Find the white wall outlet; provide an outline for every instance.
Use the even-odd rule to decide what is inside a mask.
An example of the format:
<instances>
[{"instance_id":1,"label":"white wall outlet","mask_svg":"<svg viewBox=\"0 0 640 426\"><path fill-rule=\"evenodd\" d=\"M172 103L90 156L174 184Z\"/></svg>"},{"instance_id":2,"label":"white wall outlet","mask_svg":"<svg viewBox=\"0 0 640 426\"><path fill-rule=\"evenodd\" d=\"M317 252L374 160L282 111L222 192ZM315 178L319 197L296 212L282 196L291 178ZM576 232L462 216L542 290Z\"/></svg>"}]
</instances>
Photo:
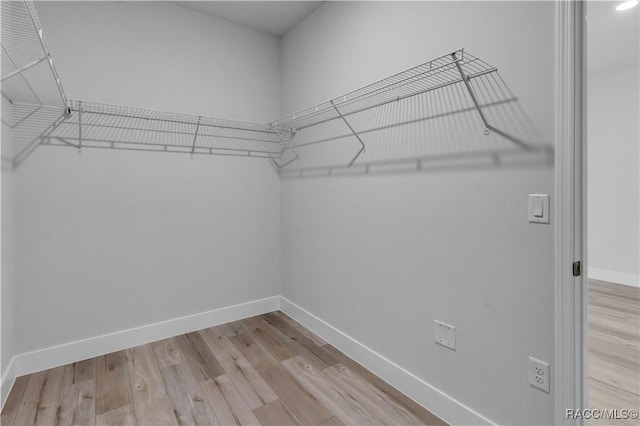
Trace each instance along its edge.
<instances>
[{"instance_id":1,"label":"white wall outlet","mask_svg":"<svg viewBox=\"0 0 640 426\"><path fill-rule=\"evenodd\" d=\"M435 342L439 344L455 351L456 349L456 345L455 326L448 324L435 320L434 328Z\"/></svg>"},{"instance_id":2,"label":"white wall outlet","mask_svg":"<svg viewBox=\"0 0 640 426\"><path fill-rule=\"evenodd\" d=\"M532 357L529 357L528 373L529 377L529 383L530 385L547 393L550 393L550 368L548 363L544 362Z\"/></svg>"}]
</instances>

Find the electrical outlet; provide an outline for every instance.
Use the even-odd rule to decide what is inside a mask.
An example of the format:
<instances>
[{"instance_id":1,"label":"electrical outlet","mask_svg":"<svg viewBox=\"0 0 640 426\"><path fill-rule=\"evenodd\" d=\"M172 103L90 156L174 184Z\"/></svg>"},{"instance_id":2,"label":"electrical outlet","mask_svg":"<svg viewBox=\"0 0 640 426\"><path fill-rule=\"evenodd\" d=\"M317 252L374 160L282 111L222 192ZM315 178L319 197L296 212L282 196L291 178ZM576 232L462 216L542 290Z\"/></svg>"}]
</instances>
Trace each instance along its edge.
<instances>
[{"instance_id":1,"label":"electrical outlet","mask_svg":"<svg viewBox=\"0 0 640 426\"><path fill-rule=\"evenodd\" d=\"M446 347L455 351L456 349L455 326L448 324L435 320L434 327L434 334L436 343Z\"/></svg>"},{"instance_id":2,"label":"electrical outlet","mask_svg":"<svg viewBox=\"0 0 640 426\"><path fill-rule=\"evenodd\" d=\"M547 393L550 393L550 368L548 363L544 362L532 357L529 357L528 373L529 377L529 384L534 387Z\"/></svg>"}]
</instances>

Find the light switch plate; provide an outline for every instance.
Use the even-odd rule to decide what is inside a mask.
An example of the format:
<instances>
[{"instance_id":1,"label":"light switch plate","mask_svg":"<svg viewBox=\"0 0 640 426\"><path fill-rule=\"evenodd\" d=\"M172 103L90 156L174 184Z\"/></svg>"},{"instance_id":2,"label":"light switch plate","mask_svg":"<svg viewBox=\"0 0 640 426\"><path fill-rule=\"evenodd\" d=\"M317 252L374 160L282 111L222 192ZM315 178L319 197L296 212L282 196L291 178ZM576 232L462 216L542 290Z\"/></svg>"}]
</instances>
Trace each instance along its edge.
<instances>
[{"instance_id":1,"label":"light switch plate","mask_svg":"<svg viewBox=\"0 0 640 426\"><path fill-rule=\"evenodd\" d=\"M529 194L528 207L528 221L531 223L550 224L550 196L547 194ZM542 207L541 211L540 213L540 207Z\"/></svg>"},{"instance_id":2,"label":"light switch plate","mask_svg":"<svg viewBox=\"0 0 640 426\"><path fill-rule=\"evenodd\" d=\"M441 322L442 321L435 320L434 327L435 342L439 344L455 351L456 349L455 326Z\"/></svg>"}]
</instances>

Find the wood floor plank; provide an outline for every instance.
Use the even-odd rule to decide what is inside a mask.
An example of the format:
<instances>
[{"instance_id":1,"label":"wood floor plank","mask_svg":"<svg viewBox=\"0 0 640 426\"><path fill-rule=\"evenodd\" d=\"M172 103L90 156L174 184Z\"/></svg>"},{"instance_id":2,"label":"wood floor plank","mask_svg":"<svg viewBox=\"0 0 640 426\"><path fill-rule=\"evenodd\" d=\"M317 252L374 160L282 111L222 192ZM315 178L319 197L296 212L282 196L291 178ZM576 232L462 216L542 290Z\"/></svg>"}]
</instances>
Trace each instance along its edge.
<instances>
[{"instance_id":1,"label":"wood floor plank","mask_svg":"<svg viewBox=\"0 0 640 426\"><path fill-rule=\"evenodd\" d=\"M264 404L267 404L279 399L267 382L263 379L253 366L244 356L241 352L222 331L218 326L204 331L204 334L208 332L210 336L216 339L219 348L223 349L225 353L229 355L233 365L229 364L229 369L233 368L245 377L247 381ZM226 375L233 381L235 375Z\"/></svg>"},{"instance_id":2,"label":"wood floor plank","mask_svg":"<svg viewBox=\"0 0 640 426\"><path fill-rule=\"evenodd\" d=\"M176 424L176 418L171 407L171 403L167 395L167 391L154 354L151 345L143 345L127 350L127 367L136 419L138 423L152 425L172 425Z\"/></svg>"},{"instance_id":3,"label":"wood floor plank","mask_svg":"<svg viewBox=\"0 0 640 426\"><path fill-rule=\"evenodd\" d=\"M590 377L589 386L589 408L596 409L616 409L620 411L624 409L629 409L631 408L640 409L638 395L627 392L618 388L614 385ZM589 422L590 425L617 426L628 425L638 426L638 419L591 419Z\"/></svg>"},{"instance_id":4,"label":"wood floor plank","mask_svg":"<svg viewBox=\"0 0 640 426\"><path fill-rule=\"evenodd\" d=\"M245 329L239 322L235 321L230 323L229 323L218 326L225 334L228 337L232 337L245 332Z\"/></svg>"},{"instance_id":5,"label":"wood floor plank","mask_svg":"<svg viewBox=\"0 0 640 426\"><path fill-rule=\"evenodd\" d=\"M58 420L56 421L56 425L61 426L78 426L95 425L96 421L95 408L95 379L89 379L64 387L61 396Z\"/></svg>"},{"instance_id":6,"label":"wood floor plank","mask_svg":"<svg viewBox=\"0 0 640 426\"><path fill-rule=\"evenodd\" d=\"M359 401L366 410L380 419L386 424L419 425L423 423L419 419L378 389L341 364L337 364L322 371L328 376L351 396Z\"/></svg>"},{"instance_id":7,"label":"wood floor plank","mask_svg":"<svg viewBox=\"0 0 640 426\"><path fill-rule=\"evenodd\" d=\"M242 326L251 331L255 339L259 341L262 346L269 351L271 355L279 361L283 361L299 354L291 342L283 335L271 327L259 317L253 317L239 321Z\"/></svg>"},{"instance_id":8,"label":"wood floor plank","mask_svg":"<svg viewBox=\"0 0 640 426\"><path fill-rule=\"evenodd\" d=\"M28 375L16 378L11 391L4 405L0 419L0 424L10 425L15 424L14 421L16 415L25 395L30 378Z\"/></svg>"},{"instance_id":9,"label":"wood floor plank","mask_svg":"<svg viewBox=\"0 0 640 426\"><path fill-rule=\"evenodd\" d=\"M127 409L116 411L122 407L128 407L132 404L129 381L126 362L126 351L119 351L96 358L96 415L98 416L110 412L114 412L109 416L105 416L104 418L128 418L129 411Z\"/></svg>"},{"instance_id":10,"label":"wood floor plank","mask_svg":"<svg viewBox=\"0 0 640 426\"><path fill-rule=\"evenodd\" d=\"M216 381L214 380L209 380L200 384L205 396L207 399L220 423L223 425L237 425L239 421L234 415Z\"/></svg>"},{"instance_id":11,"label":"wood floor plank","mask_svg":"<svg viewBox=\"0 0 640 426\"><path fill-rule=\"evenodd\" d=\"M333 353L334 356L339 359L340 363L346 366L368 381L382 392L405 407L425 424L430 425L447 425L444 421L405 395L358 363L347 356L331 345L326 345L325 349Z\"/></svg>"},{"instance_id":12,"label":"wood floor plank","mask_svg":"<svg viewBox=\"0 0 640 426\"><path fill-rule=\"evenodd\" d=\"M95 379L96 377L96 359L94 358L83 360L83 361L73 363L73 383L79 383L83 381Z\"/></svg>"},{"instance_id":13,"label":"wood floor plank","mask_svg":"<svg viewBox=\"0 0 640 426\"><path fill-rule=\"evenodd\" d=\"M108 411L96 416L96 425L101 426L133 426L137 425L134 413L134 409L132 405L125 405L118 408Z\"/></svg>"},{"instance_id":14,"label":"wood floor plank","mask_svg":"<svg viewBox=\"0 0 640 426\"><path fill-rule=\"evenodd\" d=\"M380 420L370 415L366 411L360 404L335 385L322 371L318 370L300 356L297 356L281 362L284 366L298 383L310 393L338 418L342 422L346 424L368 425L373 424L377 425L384 424Z\"/></svg>"},{"instance_id":15,"label":"wood floor plank","mask_svg":"<svg viewBox=\"0 0 640 426\"><path fill-rule=\"evenodd\" d=\"M225 374L216 378L215 381L225 398L239 424L244 425L259 425L259 422L246 402L246 400L235 387L233 382Z\"/></svg>"},{"instance_id":16,"label":"wood floor plank","mask_svg":"<svg viewBox=\"0 0 640 426\"><path fill-rule=\"evenodd\" d=\"M589 280L588 340L589 408L598 409L609 409L640 408L640 289L633 287L593 280ZM613 421L609 419L591 420L593 425L613 424L618 425L637 424L637 420L628 420L620 419Z\"/></svg>"},{"instance_id":17,"label":"wood floor plank","mask_svg":"<svg viewBox=\"0 0 640 426\"><path fill-rule=\"evenodd\" d=\"M276 312L105 355L22 377L16 380L0 417L3 425L53 424L62 426L83 425L169 425L176 424L201 425L224 424L332 425L353 424L365 425L388 424L444 424L443 422L286 315ZM594 373L602 373L613 359L618 365L607 373L616 377L615 385L630 384L624 374L636 368L634 346L627 346L626 350L595 366ZM609 336L601 333L591 340L590 350L600 355L606 355L608 345L623 342L626 337L620 334ZM611 327L614 320L627 320L627 313L607 313L603 304L597 309L606 313L602 328ZM625 404L637 395L628 392L620 394ZM603 382L602 388L612 385Z\"/></svg>"},{"instance_id":18,"label":"wood floor plank","mask_svg":"<svg viewBox=\"0 0 640 426\"><path fill-rule=\"evenodd\" d=\"M42 371L29 375L27 387L17 411L13 421L14 424L24 426L34 425L36 418L38 405L44 385L46 376L48 371Z\"/></svg>"},{"instance_id":19,"label":"wood floor plank","mask_svg":"<svg viewBox=\"0 0 640 426\"><path fill-rule=\"evenodd\" d=\"M207 400L188 363L182 363L162 369L161 371L178 424L183 425L216 425L220 423Z\"/></svg>"},{"instance_id":20,"label":"wood floor plank","mask_svg":"<svg viewBox=\"0 0 640 426\"><path fill-rule=\"evenodd\" d=\"M284 368L254 337L252 332L238 334L230 339L260 374L270 385L280 400L300 423L307 425L315 425L323 422L334 415L322 405L308 392L295 381Z\"/></svg>"},{"instance_id":21,"label":"wood floor plank","mask_svg":"<svg viewBox=\"0 0 640 426\"><path fill-rule=\"evenodd\" d=\"M286 334L267 320L266 316L260 316L242 320L241 323L246 329L251 331L257 340L277 359L281 361L291 358L298 355L302 356L316 368L320 370L332 365L331 360L327 362L323 358L319 357L312 351L310 351L296 340L297 332L292 336ZM303 343L309 344L308 339Z\"/></svg>"},{"instance_id":22,"label":"wood floor plank","mask_svg":"<svg viewBox=\"0 0 640 426\"><path fill-rule=\"evenodd\" d=\"M319 426L344 426L344 422L343 424L337 417L331 417L331 418L320 424Z\"/></svg>"},{"instance_id":23,"label":"wood floor plank","mask_svg":"<svg viewBox=\"0 0 640 426\"><path fill-rule=\"evenodd\" d=\"M223 367L227 377L231 380L242 396L251 410L278 399L275 393L231 342L221 330L217 328L210 328L199 331L200 333L211 350L219 360Z\"/></svg>"},{"instance_id":24,"label":"wood floor plank","mask_svg":"<svg viewBox=\"0 0 640 426\"><path fill-rule=\"evenodd\" d=\"M254 410L253 411L261 425L285 426L294 425L300 425L300 423L290 414L279 400L276 400Z\"/></svg>"},{"instance_id":25,"label":"wood floor plank","mask_svg":"<svg viewBox=\"0 0 640 426\"><path fill-rule=\"evenodd\" d=\"M310 330L305 327L281 311L276 311L271 313L276 316L282 320L286 322L312 341L316 343L316 345L321 346L328 344L325 340L318 336Z\"/></svg>"},{"instance_id":26,"label":"wood floor plank","mask_svg":"<svg viewBox=\"0 0 640 426\"><path fill-rule=\"evenodd\" d=\"M268 313L263 316L265 320L303 348L325 363L326 367L334 365L339 362L331 353L325 350L323 346L318 346L315 342L306 336L293 326L286 320L274 313ZM304 352L299 354L302 355L309 359Z\"/></svg>"},{"instance_id":27,"label":"wood floor plank","mask_svg":"<svg viewBox=\"0 0 640 426\"><path fill-rule=\"evenodd\" d=\"M174 365L182 363L186 361L182 352L174 337L163 339L163 340L151 343L159 368L162 369Z\"/></svg>"},{"instance_id":28,"label":"wood floor plank","mask_svg":"<svg viewBox=\"0 0 640 426\"><path fill-rule=\"evenodd\" d=\"M176 341L180 348L187 362L190 366L197 381L202 382L213 379L218 376L225 374L225 371L217 358L211 351L199 333L195 332L175 337Z\"/></svg>"},{"instance_id":29,"label":"wood floor plank","mask_svg":"<svg viewBox=\"0 0 640 426\"><path fill-rule=\"evenodd\" d=\"M64 372L64 367L59 367L48 370L44 380L42 391L39 399L35 423L37 425L49 425L54 424L57 416Z\"/></svg>"}]
</instances>

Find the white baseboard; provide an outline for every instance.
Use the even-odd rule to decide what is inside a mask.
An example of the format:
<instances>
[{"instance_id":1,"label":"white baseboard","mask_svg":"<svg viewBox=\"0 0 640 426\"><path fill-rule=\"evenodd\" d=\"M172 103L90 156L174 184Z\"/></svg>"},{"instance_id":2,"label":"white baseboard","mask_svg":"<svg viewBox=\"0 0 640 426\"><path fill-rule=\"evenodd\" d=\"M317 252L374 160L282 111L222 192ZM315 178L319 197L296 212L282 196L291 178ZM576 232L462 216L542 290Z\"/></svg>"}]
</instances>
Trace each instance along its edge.
<instances>
[{"instance_id":1,"label":"white baseboard","mask_svg":"<svg viewBox=\"0 0 640 426\"><path fill-rule=\"evenodd\" d=\"M0 387L0 410L3 408L12 387L15 381L16 376L15 372L16 358L14 355L11 359L7 367L3 373L1 378Z\"/></svg>"},{"instance_id":2,"label":"white baseboard","mask_svg":"<svg viewBox=\"0 0 640 426\"><path fill-rule=\"evenodd\" d=\"M588 276L590 279L594 279L613 283L626 285L636 287L640 287L640 276L638 275L603 269L591 267L588 267Z\"/></svg>"},{"instance_id":3,"label":"white baseboard","mask_svg":"<svg viewBox=\"0 0 640 426\"><path fill-rule=\"evenodd\" d=\"M279 309L280 301L279 295L267 298L248 302L169 320L77 341L20 354L15 357L15 372L14 377L48 369L117 351L156 341L194 331L274 311ZM4 396L4 379L2 392Z\"/></svg>"},{"instance_id":4,"label":"white baseboard","mask_svg":"<svg viewBox=\"0 0 640 426\"><path fill-rule=\"evenodd\" d=\"M355 360L424 407L450 424L461 425L495 425L496 423L428 383L382 355L374 351L358 341L311 313L282 296L279 308L288 315Z\"/></svg>"}]
</instances>

